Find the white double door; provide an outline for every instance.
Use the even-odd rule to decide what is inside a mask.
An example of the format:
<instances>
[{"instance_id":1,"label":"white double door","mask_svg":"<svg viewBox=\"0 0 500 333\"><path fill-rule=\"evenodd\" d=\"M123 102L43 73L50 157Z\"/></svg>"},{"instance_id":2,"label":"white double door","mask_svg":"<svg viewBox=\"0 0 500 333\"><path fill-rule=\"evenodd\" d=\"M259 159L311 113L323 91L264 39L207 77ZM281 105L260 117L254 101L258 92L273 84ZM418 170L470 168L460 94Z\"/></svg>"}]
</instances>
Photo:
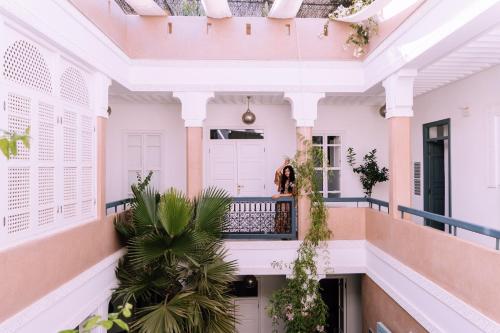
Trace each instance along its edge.
<instances>
[{"instance_id":1,"label":"white double door","mask_svg":"<svg viewBox=\"0 0 500 333\"><path fill-rule=\"evenodd\" d=\"M263 140L241 139L243 140L210 140L209 147L209 185L225 189L232 197L257 197L265 195L265 181L266 177L265 168L265 148Z\"/></svg>"}]
</instances>

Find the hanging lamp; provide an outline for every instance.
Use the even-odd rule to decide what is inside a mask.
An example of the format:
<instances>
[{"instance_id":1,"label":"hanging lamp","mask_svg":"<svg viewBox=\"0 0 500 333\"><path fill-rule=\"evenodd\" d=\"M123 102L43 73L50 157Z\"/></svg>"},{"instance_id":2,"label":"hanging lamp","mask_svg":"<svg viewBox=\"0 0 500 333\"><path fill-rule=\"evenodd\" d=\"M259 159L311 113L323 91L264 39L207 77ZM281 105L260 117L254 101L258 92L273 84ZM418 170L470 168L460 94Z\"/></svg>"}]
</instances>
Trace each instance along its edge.
<instances>
[{"instance_id":1,"label":"hanging lamp","mask_svg":"<svg viewBox=\"0 0 500 333\"><path fill-rule=\"evenodd\" d=\"M243 113L242 118L243 123L250 125L254 123L256 119L256 117L254 113L250 110L249 105L250 100L250 96L247 96L247 110Z\"/></svg>"}]
</instances>

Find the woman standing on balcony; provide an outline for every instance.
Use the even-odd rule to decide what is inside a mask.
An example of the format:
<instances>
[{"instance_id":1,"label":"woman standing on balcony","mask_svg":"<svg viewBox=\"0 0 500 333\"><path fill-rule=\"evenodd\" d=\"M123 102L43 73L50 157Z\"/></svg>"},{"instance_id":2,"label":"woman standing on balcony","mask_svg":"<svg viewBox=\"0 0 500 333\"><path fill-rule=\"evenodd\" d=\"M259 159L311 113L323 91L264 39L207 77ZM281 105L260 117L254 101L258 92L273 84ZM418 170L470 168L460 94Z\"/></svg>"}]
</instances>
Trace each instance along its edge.
<instances>
[{"instance_id":1,"label":"woman standing on balcony","mask_svg":"<svg viewBox=\"0 0 500 333\"><path fill-rule=\"evenodd\" d=\"M295 181L295 175L294 170L291 165L286 165L283 169L280 179L278 188L279 194L274 195L272 198L274 199L278 199L282 197L291 197L295 196L296 192ZM289 233L291 228L291 202L279 202L276 204L275 227L275 233Z\"/></svg>"}]
</instances>

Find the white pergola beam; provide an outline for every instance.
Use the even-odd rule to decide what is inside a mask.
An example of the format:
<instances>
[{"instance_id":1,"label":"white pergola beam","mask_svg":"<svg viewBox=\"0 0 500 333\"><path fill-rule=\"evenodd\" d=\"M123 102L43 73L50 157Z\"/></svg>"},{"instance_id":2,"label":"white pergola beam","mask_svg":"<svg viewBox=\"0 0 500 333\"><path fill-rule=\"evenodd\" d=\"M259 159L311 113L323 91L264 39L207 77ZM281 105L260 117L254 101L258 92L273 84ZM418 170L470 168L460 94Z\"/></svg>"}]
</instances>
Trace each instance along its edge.
<instances>
[{"instance_id":1,"label":"white pergola beam","mask_svg":"<svg viewBox=\"0 0 500 333\"><path fill-rule=\"evenodd\" d=\"M268 15L268 17L272 18L285 19L295 18L302 4L303 0L276 0L273 4Z\"/></svg>"},{"instance_id":2,"label":"white pergola beam","mask_svg":"<svg viewBox=\"0 0 500 333\"><path fill-rule=\"evenodd\" d=\"M207 17L218 19L232 17L232 13L229 7L228 1L226 0L201 0L201 2L205 11Z\"/></svg>"},{"instance_id":3,"label":"white pergola beam","mask_svg":"<svg viewBox=\"0 0 500 333\"><path fill-rule=\"evenodd\" d=\"M165 16L168 14L153 0L126 0L128 4L132 7L137 14L143 16Z\"/></svg>"}]
</instances>

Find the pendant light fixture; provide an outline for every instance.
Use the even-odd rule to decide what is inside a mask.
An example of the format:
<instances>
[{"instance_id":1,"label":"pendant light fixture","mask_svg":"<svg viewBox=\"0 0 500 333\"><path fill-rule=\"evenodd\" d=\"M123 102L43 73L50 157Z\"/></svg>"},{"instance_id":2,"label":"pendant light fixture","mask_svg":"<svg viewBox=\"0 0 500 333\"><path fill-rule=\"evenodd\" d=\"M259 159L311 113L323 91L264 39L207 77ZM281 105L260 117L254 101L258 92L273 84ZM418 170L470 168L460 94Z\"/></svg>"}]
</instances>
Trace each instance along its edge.
<instances>
[{"instance_id":1,"label":"pendant light fixture","mask_svg":"<svg viewBox=\"0 0 500 333\"><path fill-rule=\"evenodd\" d=\"M254 123L256 119L256 117L254 113L250 110L249 105L250 100L250 96L247 96L247 110L243 113L242 118L243 123L250 125Z\"/></svg>"}]
</instances>

